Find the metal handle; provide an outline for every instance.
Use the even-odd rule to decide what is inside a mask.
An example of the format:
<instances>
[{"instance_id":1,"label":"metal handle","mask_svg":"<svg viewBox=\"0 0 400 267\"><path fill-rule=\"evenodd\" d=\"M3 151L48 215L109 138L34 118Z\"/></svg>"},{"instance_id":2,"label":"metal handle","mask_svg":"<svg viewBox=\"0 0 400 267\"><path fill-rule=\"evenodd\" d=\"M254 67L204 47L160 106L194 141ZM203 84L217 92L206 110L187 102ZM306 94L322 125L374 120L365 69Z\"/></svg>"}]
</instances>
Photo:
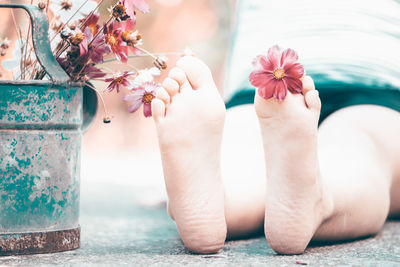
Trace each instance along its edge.
<instances>
[{"instance_id":1,"label":"metal handle","mask_svg":"<svg viewBox=\"0 0 400 267\"><path fill-rule=\"evenodd\" d=\"M50 44L48 36L48 20L47 15L44 10L42 10L35 5L17 4L0 4L0 8L22 8L29 14L31 22L32 28L32 33L33 47L38 61L41 66L49 76L53 83L65 83L70 81L70 78L57 62L53 55Z\"/></svg>"}]
</instances>

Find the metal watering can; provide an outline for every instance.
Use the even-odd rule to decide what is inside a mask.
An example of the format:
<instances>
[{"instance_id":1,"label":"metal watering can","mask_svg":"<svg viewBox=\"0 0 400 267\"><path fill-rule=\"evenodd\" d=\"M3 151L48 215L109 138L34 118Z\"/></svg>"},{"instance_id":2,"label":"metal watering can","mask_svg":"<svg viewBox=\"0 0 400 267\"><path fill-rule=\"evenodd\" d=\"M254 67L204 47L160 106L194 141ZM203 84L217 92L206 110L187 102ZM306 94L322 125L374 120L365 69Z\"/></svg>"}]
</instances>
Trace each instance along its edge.
<instances>
[{"instance_id":1,"label":"metal watering can","mask_svg":"<svg viewBox=\"0 0 400 267\"><path fill-rule=\"evenodd\" d=\"M69 77L56 61L52 53L48 37L48 18L44 10L32 5L0 4L0 8L21 8L28 12L31 19L33 44L37 59L51 80L0 81L0 255L10 255L55 252L75 249L80 247L79 205L80 197L80 154L82 133L94 118L97 107L97 97L93 90L80 83L72 83Z\"/></svg>"}]
</instances>

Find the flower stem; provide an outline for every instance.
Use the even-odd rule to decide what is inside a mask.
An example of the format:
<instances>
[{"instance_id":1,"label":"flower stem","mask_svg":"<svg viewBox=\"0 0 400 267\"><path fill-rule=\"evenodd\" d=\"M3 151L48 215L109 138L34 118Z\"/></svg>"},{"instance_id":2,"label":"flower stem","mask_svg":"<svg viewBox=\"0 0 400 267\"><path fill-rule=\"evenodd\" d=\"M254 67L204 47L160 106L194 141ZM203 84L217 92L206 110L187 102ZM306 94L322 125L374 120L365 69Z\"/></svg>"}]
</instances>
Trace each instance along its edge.
<instances>
[{"instance_id":1,"label":"flower stem","mask_svg":"<svg viewBox=\"0 0 400 267\"><path fill-rule=\"evenodd\" d=\"M175 55L179 56L183 54L180 52L167 52L165 53L153 53L151 54L155 56L170 55ZM128 58L134 58L143 57L147 57L151 55L145 54L143 55L136 55L128 56ZM113 59L104 60L104 62L100 63L97 64L103 64L111 62L118 61L116 58L111 58Z\"/></svg>"},{"instance_id":2,"label":"flower stem","mask_svg":"<svg viewBox=\"0 0 400 267\"><path fill-rule=\"evenodd\" d=\"M91 85L87 83L85 85L94 90L99 97L100 98L100 102L102 103L104 114L104 118L109 118L106 107L104 99L102 96L100 92Z\"/></svg>"}]
</instances>

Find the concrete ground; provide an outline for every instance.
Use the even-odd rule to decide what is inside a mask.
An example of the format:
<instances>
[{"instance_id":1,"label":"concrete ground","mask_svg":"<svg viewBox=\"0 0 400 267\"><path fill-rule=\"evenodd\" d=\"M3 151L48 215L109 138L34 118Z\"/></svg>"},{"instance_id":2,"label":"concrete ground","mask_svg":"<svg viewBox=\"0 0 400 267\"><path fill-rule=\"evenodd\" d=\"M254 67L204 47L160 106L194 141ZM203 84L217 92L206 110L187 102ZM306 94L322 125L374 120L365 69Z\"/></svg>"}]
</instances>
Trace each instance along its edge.
<instances>
[{"instance_id":1,"label":"concrete ground","mask_svg":"<svg viewBox=\"0 0 400 267\"><path fill-rule=\"evenodd\" d=\"M92 166L97 166L97 174L84 168L92 169L90 162L86 162L84 166L81 185L81 217L80 222L82 229L81 246L78 250L60 253L24 256L9 256L0 258L0 266L46 266L57 265L80 266L118 266L122 265L135 266L181 266L185 265L200 266L295 266L303 265L316 266L400 266L400 221L392 221L387 223L379 234L373 237L351 242L331 245L318 245L308 248L305 254L294 256L280 256L275 254L268 245L263 236L247 240L231 241L227 242L220 254L210 255L195 255L186 250L180 240L174 223L169 218L165 210L165 203L162 188L162 183L154 182L150 179L162 179L158 170L154 173L148 164L130 160L131 164L125 165L136 170L132 172L120 171L126 175L123 180L116 169L113 177L101 167L108 165L95 159ZM134 181L129 179L133 173L142 173L146 170L151 174Z\"/></svg>"}]
</instances>

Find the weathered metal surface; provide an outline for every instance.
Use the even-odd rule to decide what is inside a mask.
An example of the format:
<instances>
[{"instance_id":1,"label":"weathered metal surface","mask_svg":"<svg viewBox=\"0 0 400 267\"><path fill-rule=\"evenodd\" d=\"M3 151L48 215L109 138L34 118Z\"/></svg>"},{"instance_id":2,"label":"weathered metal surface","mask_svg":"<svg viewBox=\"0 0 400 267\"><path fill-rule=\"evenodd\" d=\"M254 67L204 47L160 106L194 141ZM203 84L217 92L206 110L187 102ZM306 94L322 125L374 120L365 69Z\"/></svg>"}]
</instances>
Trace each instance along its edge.
<instances>
[{"instance_id":1,"label":"weathered metal surface","mask_svg":"<svg viewBox=\"0 0 400 267\"><path fill-rule=\"evenodd\" d=\"M35 52L39 62L46 71L52 81L1 81L0 86L0 255L8 255L53 252L78 248L80 239L79 218L80 156L82 129L87 127L95 115L97 106L97 99L95 93L82 88L82 84L70 83L68 76L57 63L51 52L47 36L48 22L45 13L36 7L27 5L12 5L0 4L0 7L24 8L31 17L33 28L32 34Z\"/></svg>"},{"instance_id":2,"label":"weathered metal surface","mask_svg":"<svg viewBox=\"0 0 400 267\"><path fill-rule=\"evenodd\" d=\"M77 86L62 87L61 85L56 86L51 84L43 85L29 85L7 84L5 85L0 83L0 124L2 129L9 128L22 128L45 129L60 129L62 128L77 129L82 125L82 88Z\"/></svg>"},{"instance_id":3,"label":"weathered metal surface","mask_svg":"<svg viewBox=\"0 0 400 267\"><path fill-rule=\"evenodd\" d=\"M76 227L78 228L65 230L42 232L24 233L4 234L0 235L0 256L15 255L42 253L57 252L76 249L80 247L80 227Z\"/></svg>"},{"instance_id":4,"label":"weathered metal surface","mask_svg":"<svg viewBox=\"0 0 400 267\"><path fill-rule=\"evenodd\" d=\"M80 149L81 143L81 135L79 131L65 130L0 130L1 143L0 148L0 177L3 177L0 181L0 233L43 231L75 228L78 226L79 210Z\"/></svg>"}]
</instances>

